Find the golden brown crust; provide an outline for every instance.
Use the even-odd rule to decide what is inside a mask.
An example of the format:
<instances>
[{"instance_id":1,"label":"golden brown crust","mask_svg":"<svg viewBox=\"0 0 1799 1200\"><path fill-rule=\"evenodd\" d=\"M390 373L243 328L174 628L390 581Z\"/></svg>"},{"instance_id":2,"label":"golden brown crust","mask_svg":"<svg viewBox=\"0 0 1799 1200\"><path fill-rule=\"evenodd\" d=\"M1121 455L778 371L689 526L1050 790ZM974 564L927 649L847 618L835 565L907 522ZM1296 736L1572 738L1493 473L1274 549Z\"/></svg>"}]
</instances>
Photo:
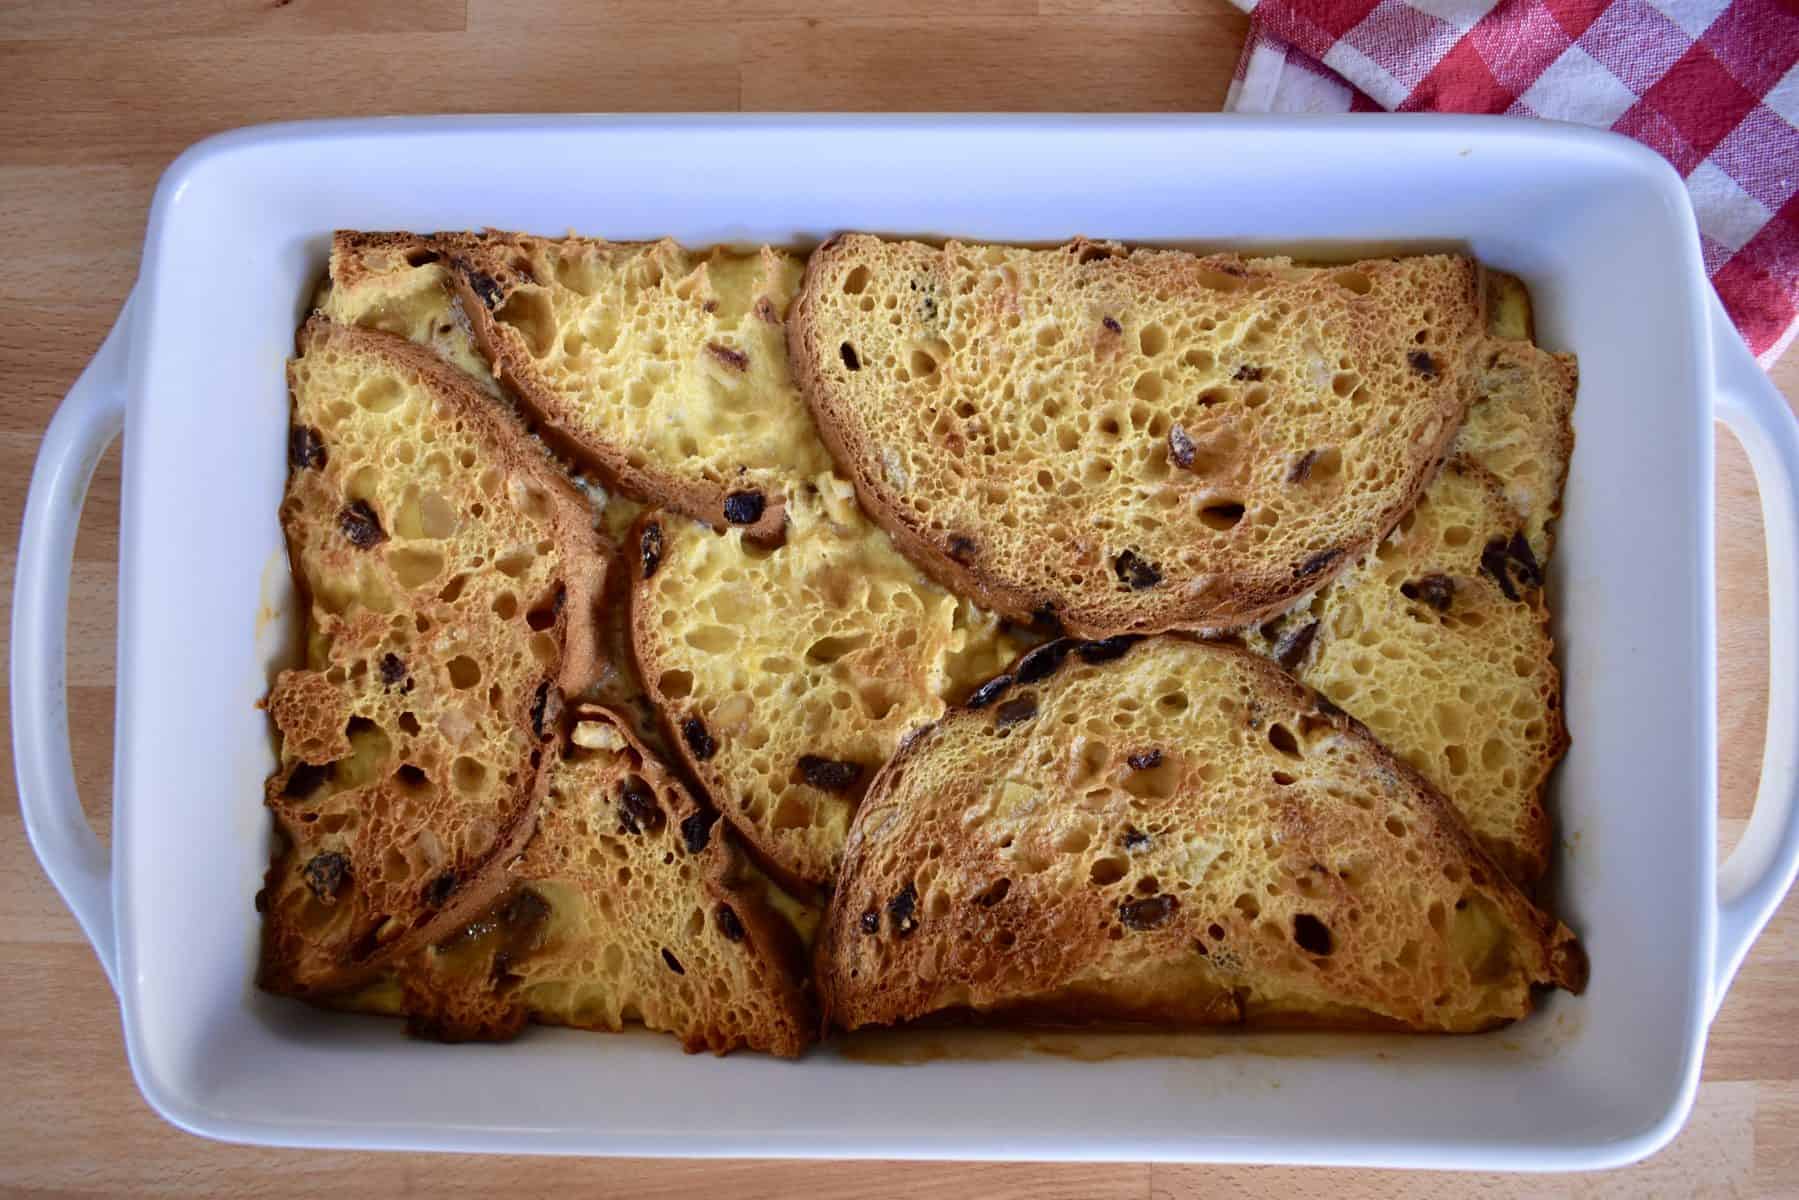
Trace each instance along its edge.
<instances>
[{"instance_id":1,"label":"golden brown crust","mask_svg":"<svg viewBox=\"0 0 1799 1200\"><path fill-rule=\"evenodd\" d=\"M760 494L760 514L748 522L730 508L733 486L677 468L596 435L579 407L550 382L521 332L496 316L519 289L540 286L532 256L546 245L538 239L491 232L471 235L438 234L437 242L447 256L456 299L495 375L539 426L539 432L560 452L597 473L607 484L646 504L667 507L722 529L738 525L758 541L773 544L782 536L786 482ZM618 402L614 397L587 402Z\"/></svg>"},{"instance_id":2,"label":"golden brown crust","mask_svg":"<svg viewBox=\"0 0 1799 1200\"><path fill-rule=\"evenodd\" d=\"M845 1028L909 1020L940 1009L1055 1005L1081 995L1074 1017L1091 1010L1093 995L1124 1002L1138 1019L1214 1020L1475 1031L1524 1014L1533 984L1584 985L1584 957L1571 934L1507 883L1438 793L1347 717L1261 658L1230 646L1168 636L1139 643L1113 662L1087 662L1073 645L1050 674L1007 686L980 708L957 710L908 743L883 770L858 815L815 955L816 981L828 1018Z\"/></svg>"},{"instance_id":3,"label":"golden brown crust","mask_svg":"<svg viewBox=\"0 0 1799 1200\"><path fill-rule=\"evenodd\" d=\"M1190 255L1078 241L1053 252L949 244L940 248L846 234L815 250L788 323L789 356L824 440L868 511L907 556L946 587L1016 620L1054 619L1075 636L1098 637L1179 628L1218 632L1263 621L1327 581L1379 540L1413 504L1441 463L1469 401L1465 362L1480 327L1482 287L1477 266L1465 259L1388 260L1308 272L1283 260ZM1303 317L1356 351L1338 365L1313 354L1331 422L1298 421L1297 437L1316 425L1396 460L1376 487L1351 470L1332 475L1332 489L1352 483L1368 495L1311 507L1312 514L1354 507L1340 529L1306 518L1304 538L1266 524L1278 497L1324 483L1296 467L1336 448L1298 445L1244 459L1240 439L1260 435L1256 420L1234 425L1237 404L1291 414L1299 394L1319 381L1279 378L1249 360L1225 375L1221 364L1249 344L1204 332L1177 364L1168 324L1183 313L1168 297L1211 297L1240 288L1257 295L1272 329ZM911 346L923 383L906 374L884 399L855 390L886 387L894 353L863 365L849 341L864 335ZM1344 407L1376 376L1402 414L1374 438ZM880 305L847 306L841 293L905 292L896 278L909 273L919 309L892 317L900 333L886 332ZM1052 422L1072 410L1091 423L1059 428L1020 406L1037 379L1014 365L1041 359ZM1026 302L1028 270L1065 281ZM1140 342L1151 367L1132 385L1124 374ZM1216 451L1232 477L1209 480L1202 469ZM959 461L985 442L978 472ZM940 390L959 386L954 417ZM1072 336L1064 326L1076 318L1093 326ZM1427 320L1416 341L1403 319ZM1370 299L1405 312L1361 308ZM1275 561L1263 542L1293 556ZM1124 482L1143 494L1122 500ZM850 383L880 372L881 383Z\"/></svg>"},{"instance_id":4,"label":"golden brown crust","mask_svg":"<svg viewBox=\"0 0 1799 1200\"><path fill-rule=\"evenodd\" d=\"M603 555L586 503L509 416L437 355L394 336L313 318L301 331L290 377L295 409L283 527L307 612L307 666L278 677L267 706L283 739L282 762L266 790L281 842L259 902L266 915L261 983L270 989L310 996L351 987L453 928L499 893L503 866L525 846L546 784L539 766L546 727L565 689L579 690L593 673L595 607L603 585ZM384 459L379 422L430 422L441 449L403 465ZM531 544L518 564L490 565L519 536ZM511 597L508 616L487 607L501 592ZM496 493L477 491L475 474L487 470Z\"/></svg>"}]
</instances>

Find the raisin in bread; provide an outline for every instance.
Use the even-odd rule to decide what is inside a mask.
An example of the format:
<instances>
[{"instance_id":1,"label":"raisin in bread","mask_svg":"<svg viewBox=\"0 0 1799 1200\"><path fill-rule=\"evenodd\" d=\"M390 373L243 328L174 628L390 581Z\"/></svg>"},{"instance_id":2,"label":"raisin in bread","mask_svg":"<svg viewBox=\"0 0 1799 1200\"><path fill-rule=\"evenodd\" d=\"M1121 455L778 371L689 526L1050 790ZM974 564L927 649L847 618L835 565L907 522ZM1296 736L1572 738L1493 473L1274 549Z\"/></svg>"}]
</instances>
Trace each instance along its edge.
<instances>
[{"instance_id":1,"label":"raisin in bread","mask_svg":"<svg viewBox=\"0 0 1799 1200\"><path fill-rule=\"evenodd\" d=\"M752 1048L786 1056L798 1055L815 1029L798 971L804 958L792 931L768 903L725 830L632 734L624 718L596 706L576 708L570 735L549 771L549 787L532 840L508 873L509 890L494 906L452 937L417 955L398 974L401 1007L416 1032L449 1040L509 1038L528 1021L616 1031L633 1022L675 1034L689 1051Z\"/></svg>"},{"instance_id":2,"label":"raisin in bread","mask_svg":"<svg viewBox=\"0 0 1799 1200\"><path fill-rule=\"evenodd\" d=\"M1386 541L1300 607L1248 636L1247 641L1367 724L1374 733L1453 801L1486 849L1516 881L1535 881L1547 867L1553 831L1542 797L1547 778L1568 745L1543 582L1573 440L1570 419L1578 372L1571 356L1550 354L1530 344L1528 296L1512 278L1495 274L1488 338L1473 367L1478 396L1455 444L1456 456Z\"/></svg>"},{"instance_id":3,"label":"raisin in bread","mask_svg":"<svg viewBox=\"0 0 1799 1200\"><path fill-rule=\"evenodd\" d=\"M859 510L850 486L826 472L789 496L787 539L778 549L758 548L739 530L718 533L682 517L650 513L627 541L634 580L630 609L634 652L643 683L670 723L669 738L722 812L782 880L805 891L833 880L849 822L865 788L908 730L935 719L1018 653L1023 635L925 579Z\"/></svg>"},{"instance_id":4,"label":"raisin in bread","mask_svg":"<svg viewBox=\"0 0 1799 1200\"><path fill-rule=\"evenodd\" d=\"M280 513L305 618L305 666L280 673L266 702L280 741L279 767L266 786L280 844L258 903L266 915L261 981L272 990L310 995L352 985L466 921L504 887L503 868L529 840L546 781L542 768L564 692L584 687L592 671L594 606L603 584L602 548L585 502L505 410L437 356L400 338L314 318L303 327L288 371L293 408L287 492Z\"/></svg>"},{"instance_id":5,"label":"raisin in bread","mask_svg":"<svg viewBox=\"0 0 1799 1200\"><path fill-rule=\"evenodd\" d=\"M1061 643L1060 660L994 685L907 744L877 778L857 815L817 948L816 981L829 1020L848 1029L967 1009L1069 1020L1104 1018L1167 1022L1300 1024L1461 1032L1488 1029L1530 1012L1535 986L1584 987L1585 959L1570 931L1532 906L1479 849L1446 801L1355 722L1261 658L1235 647L1168 636L1141 642Z\"/></svg>"},{"instance_id":6,"label":"raisin in bread","mask_svg":"<svg viewBox=\"0 0 1799 1200\"><path fill-rule=\"evenodd\" d=\"M1278 258L1207 257L1081 241L1050 251L952 243L940 248L853 234L830 241L813 254L788 329L793 369L835 459L853 478L864 507L913 561L953 590L1014 619L1047 612L1082 637L1181 628L1221 631L1267 620L1353 562L1409 509L1440 463L1469 403L1468 357L1482 318L1477 266L1463 257L1425 256L1308 270Z\"/></svg>"},{"instance_id":7,"label":"raisin in bread","mask_svg":"<svg viewBox=\"0 0 1799 1200\"><path fill-rule=\"evenodd\" d=\"M788 489L829 466L805 406L798 400L787 364L784 319L802 268L797 258L767 247L754 254L685 251L671 241L637 244L490 233L439 237L453 270L459 300L485 358L555 446L628 494L724 528L740 526L760 541L778 541Z\"/></svg>"}]
</instances>

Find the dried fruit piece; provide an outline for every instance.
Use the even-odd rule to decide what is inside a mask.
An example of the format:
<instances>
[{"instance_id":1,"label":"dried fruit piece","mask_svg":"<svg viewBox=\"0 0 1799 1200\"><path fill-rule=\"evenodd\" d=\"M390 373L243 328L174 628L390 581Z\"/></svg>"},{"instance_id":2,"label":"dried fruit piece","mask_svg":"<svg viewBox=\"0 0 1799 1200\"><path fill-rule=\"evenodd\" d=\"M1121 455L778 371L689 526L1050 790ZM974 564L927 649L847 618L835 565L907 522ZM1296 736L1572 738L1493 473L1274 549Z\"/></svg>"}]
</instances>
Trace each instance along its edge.
<instances>
[{"instance_id":1,"label":"dried fruit piece","mask_svg":"<svg viewBox=\"0 0 1799 1200\"><path fill-rule=\"evenodd\" d=\"M1022 684L1031 683L1047 677L1060 668L1067 655L1074 646L1074 642L1064 639L1059 639L1038 647L1026 653L1019 661L1015 669L1015 682Z\"/></svg>"},{"instance_id":2,"label":"dried fruit piece","mask_svg":"<svg viewBox=\"0 0 1799 1200\"><path fill-rule=\"evenodd\" d=\"M1143 590L1154 587L1161 582L1162 576L1156 564L1144 559L1132 550L1127 549L1118 554L1114 560L1114 569L1118 579L1134 590Z\"/></svg>"},{"instance_id":3,"label":"dried fruit piece","mask_svg":"<svg viewBox=\"0 0 1799 1200\"><path fill-rule=\"evenodd\" d=\"M890 924L896 936L904 937L914 931L918 924L916 917L917 894L915 884L908 882L905 888L888 902L887 909Z\"/></svg>"},{"instance_id":4,"label":"dried fruit piece","mask_svg":"<svg viewBox=\"0 0 1799 1200\"><path fill-rule=\"evenodd\" d=\"M467 273L468 282L484 305L490 309L497 308L504 296L504 292L500 285L492 275L476 270Z\"/></svg>"},{"instance_id":5,"label":"dried fruit piece","mask_svg":"<svg viewBox=\"0 0 1799 1200\"><path fill-rule=\"evenodd\" d=\"M696 716L692 716L685 719L682 723L681 729L683 740L694 757L701 761L709 760L717 751L717 743L707 729L702 719Z\"/></svg>"},{"instance_id":6,"label":"dried fruit piece","mask_svg":"<svg viewBox=\"0 0 1799 1200\"><path fill-rule=\"evenodd\" d=\"M335 852L323 852L310 859L303 868L303 877L308 887L321 904L334 905L338 893L349 876L350 864L345 855Z\"/></svg>"},{"instance_id":7,"label":"dried fruit piece","mask_svg":"<svg viewBox=\"0 0 1799 1200\"><path fill-rule=\"evenodd\" d=\"M1135 635L1120 635L1109 638L1081 643L1077 650L1077 654L1084 662L1095 664L1112 661L1121 657L1140 639Z\"/></svg>"},{"instance_id":8,"label":"dried fruit piece","mask_svg":"<svg viewBox=\"0 0 1799 1200\"><path fill-rule=\"evenodd\" d=\"M645 526L640 537L640 559L642 575L646 580L654 576L661 562L663 551L663 536L660 524L652 522Z\"/></svg>"},{"instance_id":9,"label":"dried fruit piece","mask_svg":"<svg viewBox=\"0 0 1799 1200\"><path fill-rule=\"evenodd\" d=\"M407 670L404 661L396 654L390 652L384 655L379 664L379 674L384 685L388 687L399 685L407 679Z\"/></svg>"},{"instance_id":10,"label":"dried fruit piece","mask_svg":"<svg viewBox=\"0 0 1799 1200\"><path fill-rule=\"evenodd\" d=\"M310 426L294 425L289 428L288 459L290 467L296 470L305 469L321 469L327 464L328 456L322 437L318 431Z\"/></svg>"},{"instance_id":11,"label":"dried fruit piece","mask_svg":"<svg viewBox=\"0 0 1799 1200\"><path fill-rule=\"evenodd\" d=\"M1167 923L1179 908L1179 899L1173 895L1160 894L1151 897L1130 899L1122 903L1119 910L1120 919L1127 928L1138 931L1154 930Z\"/></svg>"},{"instance_id":12,"label":"dried fruit piece","mask_svg":"<svg viewBox=\"0 0 1799 1200\"><path fill-rule=\"evenodd\" d=\"M645 832L653 833L661 831L665 823L664 814L649 788L636 776L629 776L621 785L618 811L620 832L636 835Z\"/></svg>"},{"instance_id":13,"label":"dried fruit piece","mask_svg":"<svg viewBox=\"0 0 1799 1200\"><path fill-rule=\"evenodd\" d=\"M798 762L800 773L808 785L829 792L840 793L852 789L861 779L864 769L861 764L829 759L809 754L801 756Z\"/></svg>"},{"instance_id":14,"label":"dried fruit piece","mask_svg":"<svg viewBox=\"0 0 1799 1200\"><path fill-rule=\"evenodd\" d=\"M1175 465L1184 469L1191 468L1195 460L1196 448L1195 443L1184 427L1177 423L1171 426L1168 435L1168 446L1169 458Z\"/></svg>"},{"instance_id":15,"label":"dried fruit piece","mask_svg":"<svg viewBox=\"0 0 1799 1200\"><path fill-rule=\"evenodd\" d=\"M560 692L551 686L550 682L546 680L540 684L533 698L530 714L533 731L539 739L545 738L560 716L562 708L562 697Z\"/></svg>"},{"instance_id":16,"label":"dried fruit piece","mask_svg":"<svg viewBox=\"0 0 1799 1200\"><path fill-rule=\"evenodd\" d=\"M966 707L973 709L981 709L991 703L1012 685L1013 677L1009 675L999 675L983 684L967 698Z\"/></svg>"},{"instance_id":17,"label":"dried fruit piece","mask_svg":"<svg viewBox=\"0 0 1799 1200\"><path fill-rule=\"evenodd\" d=\"M1304 561L1297 569L1296 573L1299 578L1305 578L1320 572L1333 564L1344 552L1339 548L1333 548L1316 553Z\"/></svg>"},{"instance_id":18,"label":"dried fruit piece","mask_svg":"<svg viewBox=\"0 0 1799 1200\"><path fill-rule=\"evenodd\" d=\"M764 495L759 491L736 491L727 495L723 506L724 516L728 522L738 525L752 525L762 517L766 503Z\"/></svg>"},{"instance_id":19,"label":"dried fruit piece","mask_svg":"<svg viewBox=\"0 0 1799 1200\"><path fill-rule=\"evenodd\" d=\"M1315 638L1320 623L1315 620L1289 629L1274 646L1274 658L1284 670L1291 672L1303 661Z\"/></svg>"},{"instance_id":20,"label":"dried fruit piece","mask_svg":"<svg viewBox=\"0 0 1799 1200\"><path fill-rule=\"evenodd\" d=\"M360 549L367 549L386 540L387 536L373 507L365 500L357 500L341 509L339 516L340 528L351 543Z\"/></svg>"},{"instance_id":21,"label":"dried fruit piece","mask_svg":"<svg viewBox=\"0 0 1799 1200\"><path fill-rule=\"evenodd\" d=\"M1441 613L1447 611L1452 605L1455 587L1454 581L1443 574L1431 574L1401 585L1401 592L1406 598L1423 602Z\"/></svg>"},{"instance_id":22,"label":"dried fruit piece","mask_svg":"<svg viewBox=\"0 0 1799 1200\"><path fill-rule=\"evenodd\" d=\"M693 813L681 821L680 828L684 844L688 854L698 854L704 851L709 842L712 825L717 819L716 814L701 810Z\"/></svg>"}]
</instances>

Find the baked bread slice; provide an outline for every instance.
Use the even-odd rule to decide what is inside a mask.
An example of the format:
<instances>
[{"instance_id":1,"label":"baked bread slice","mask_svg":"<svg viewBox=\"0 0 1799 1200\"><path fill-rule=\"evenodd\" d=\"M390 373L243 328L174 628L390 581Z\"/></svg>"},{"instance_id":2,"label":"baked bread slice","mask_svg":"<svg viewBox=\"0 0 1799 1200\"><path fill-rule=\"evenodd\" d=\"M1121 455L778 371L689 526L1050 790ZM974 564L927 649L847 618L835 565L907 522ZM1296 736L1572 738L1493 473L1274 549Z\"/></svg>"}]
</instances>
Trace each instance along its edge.
<instances>
[{"instance_id":1,"label":"baked bread slice","mask_svg":"<svg viewBox=\"0 0 1799 1200\"><path fill-rule=\"evenodd\" d=\"M593 706L575 708L569 738L548 771L549 787L531 843L507 873L507 894L456 935L413 957L398 974L400 1003L415 1033L450 1040L510 1038L527 1022L616 1031L633 1022L677 1035L687 1050L723 1053L743 1046L785 1056L798 1055L816 1029L799 975L804 953L783 918L769 908L728 833L644 747L621 716Z\"/></svg>"},{"instance_id":2,"label":"baked bread slice","mask_svg":"<svg viewBox=\"0 0 1799 1200\"><path fill-rule=\"evenodd\" d=\"M335 321L390 332L433 350L497 397L501 392L473 341L468 322L450 287L445 245L461 236L338 231L333 239L329 273L315 299L315 310ZM668 755L654 711L636 678L628 656L624 617L630 574L617 559L607 564L608 595L602 606L599 655L585 698L629 716L634 732L661 755ZM641 511L641 505L587 477L570 475L592 505L613 548Z\"/></svg>"},{"instance_id":3,"label":"baked bread slice","mask_svg":"<svg viewBox=\"0 0 1799 1200\"><path fill-rule=\"evenodd\" d=\"M437 238L453 268L457 294L483 354L553 446L628 495L721 527L742 527L757 541L778 541L788 489L829 467L805 406L797 398L786 359L784 318L802 269L798 258L766 247L754 254L686 251L671 241L638 244L491 233Z\"/></svg>"},{"instance_id":4,"label":"baked bread slice","mask_svg":"<svg viewBox=\"0 0 1799 1200\"><path fill-rule=\"evenodd\" d=\"M753 545L742 530L718 533L679 516L649 513L627 541L633 582L630 611L632 647L644 685L669 722L669 740L715 803L777 877L804 894L833 880L850 820L863 791L907 731L936 718L1013 658L1027 642L997 619L925 579L859 510L850 486L827 472L795 490L787 502L788 532L784 545L771 550Z\"/></svg>"},{"instance_id":5,"label":"baked bread slice","mask_svg":"<svg viewBox=\"0 0 1799 1200\"><path fill-rule=\"evenodd\" d=\"M1469 459L1457 456L1439 475L1420 502L1379 547L1294 611L1247 636L1247 642L1367 725L1371 732L1451 800L1488 854L1515 880L1529 883L1546 869L1552 830L1542 800L1543 785L1567 745L1541 569L1525 545L1525 527L1496 477Z\"/></svg>"},{"instance_id":6,"label":"baked bread slice","mask_svg":"<svg viewBox=\"0 0 1799 1200\"><path fill-rule=\"evenodd\" d=\"M1170 637L1067 644L1060 665L995 685L907 743L877 778L857 815L816 952L816 981L827 1018L844 1028L888 1024L958 1009L1073 1020L1291 1024L1460 1032L1488 1029L1530 1012L1534 986L1584 987L1585 957L1570 931L1534 907L1485 857L1446 801L1355 722L1258 656L1227 645Z\"/></svg>"},{"instance_id":7,"label":"baked bread slice","mask_svg":"<svg viewBox=\"0 0 1799 1200\"><path fill-rule=\"evenodd\" d=\"M508 413L437 356L400 338L314 318L301 329L289 373L293 412L288 446L290 475L280 515L306 617L305 666L280 673L266 703L280 741L279 766L265 788L280 844L258 903L266 915L261 980L271 990L312 995L352 985L466 922L504 886L503 868L529 840L545 781L541 768L564 692L584 687L592 671L594 605L602 587L602 546L586 503Z\"/></svg>"},{"instance_id":8,"label":"baked bread slice","mask_svg":"<svg viewBox=\"0 0 1799 1200\"><path fill-rule=\"evenodd\" d=\"M1553 552L1553 532L1574 444L1571 416L1578 385L1578 367L1573 355L1546 352L1526 341L1492 338L1481 347L1474 372L1475 399L1454 446L1455 452L1480 464L1501 481L1506 497L1523 522L1525 536L1539 564L1548 564Z\"/></svg>"},{"instance_id":9,"label":"baked bread slice","mask_svg":"<svg viewBox=\"0 0 1799 1200\"><path fill-rule=\"evenodd\" d=\"M466 319L454 309L448 268L442 248L430 237L411 233L345 231L334 233L327 276L314 299L315 310L336 323L380 330L429 347L496 396L499 391L485 360L477 353Z\"/></svg>"},{"instance_id":10,"label":"baked bread slice","mask_svg":"<svg viewBox=\"0 0 1799 1200\"><path fill-rule=\"evenodd\" d=\"M1578 373L1572 356L1551 354L1529 344L1529 298L1517 280L1494 274L1488 338L1476 355L1473 373L1478 396L1455 443L1456 456L1382 545L1300 607L1247 636L1248 642L1351 713L1451 799L1491 856L1518 882L1535 881L1547 867L1553 832L1542 798L1546 780L1568 746L1543 585L1573 439L1570 420Z\"/></svg>"},{"instance_id":11,"label":"baked bread slice","mask_svg":"<svg viewBox=\"0 0 1799 1200\"><path fill-rule=\"evenodd\" d=\"M1469 403L1468 355L1481 330L1482 292L1475 263L1457 256L1427 256L1304 269L1285 259L1206 256L1080 241L1050 251L950 243L941 248L853 234L830 241L813 254L788 328L792 366L827 444L869 512L910 559L949 588L1013 619L1052 614L1072 633L1088 637L1179 628L1218 632L1262 622L1330 579L1379 540L1412 505L1441 462Z\"/></svg>"}]
</instances>

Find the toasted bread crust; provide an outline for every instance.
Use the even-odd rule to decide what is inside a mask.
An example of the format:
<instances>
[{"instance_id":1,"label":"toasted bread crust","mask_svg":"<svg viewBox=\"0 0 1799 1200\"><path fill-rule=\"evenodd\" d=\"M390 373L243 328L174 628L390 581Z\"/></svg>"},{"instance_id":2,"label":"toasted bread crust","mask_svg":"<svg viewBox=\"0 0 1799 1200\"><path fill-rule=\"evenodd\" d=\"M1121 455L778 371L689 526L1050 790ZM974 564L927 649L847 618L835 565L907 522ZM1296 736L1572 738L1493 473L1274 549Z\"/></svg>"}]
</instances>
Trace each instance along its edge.
<instances>
[{"instance_id":1,"label":"toasted bread crust","mask_svg":"<svg viewBox=\"0 0 1799 1200\"><path fill-rule=\"evenodd\" d=\"M459 925L499 894L504 866L529 840L546 783L541 771L544 713L590 680L595 665L595 605L603 587L603 550L585 502L521 428L468 378L427 350L390 335L313 318L298 333L299 358L289 367L296 407L289 488L281 515L300 594L308 609L309 668L281 673L267 706L283 741L282 762L266 790L282 841L259 901L267 916L260 979L271 990L311 996L352 987ZM315 363L322 373L344 362L371 365L382 374L368 403L424 403L469 456L530 497L530 510L508 511L505 522L550 533L554 566L525 568L519 583L544 584L557 601L535 617L543 654L528 671L499 647L514 636L485 606L487 594L474 584L463 603L438 595L451 550L488 544L502 526L476 521L467 534L453 531L470 516L452 516L439 541L415 539L397 484L382 498L382 473L399 478L413 468L367 464L346 475L360 432L359 400L337 418L348 441L313 425L324 410L301 409L303 376ZM447 706L466 682L453 672L494 673L487 713L465 718L464 738L505 740L492 763L470 758L464 772L478 799L461 801L449 783L456 744L411 712L427 703ZM400 623L402 608L462 649L454 664ZM534 595L514 601L516 622L523 625ZM369 498L345 501L372 486Z\"/></svg>"},{"instance_id":2,"label":"toasted bread crust","mask_svg":"<svg viewBox=\"0 0 1799 1200\"><path fill-rule=\"evenodd\" d=\"M1067 279L1081 303L1121 311L1075 334L1075 346L1041 356L1073 376L1052 386L1062 407L1086 413L1108 403L1131 406L1134 392L1122 373L1140 322L1166 353L1168 299L1213 296L1216 280L1247 281L1250 288L1292 294L1289 310L1343 313L1339 329L1354 328L1360 299L1328 281L1343 277L1364 288L1408 269L1391 260L1309 272L1279 260L1129 250L1115 244L1078 241L1053 252L948 244L941 248L845 234L814 251L787 326L791 366L832 455L852 479L864 507L909 558L945 586L1017 621L1055 619L1072 635L1095 638L1176 629L1222 632L1264 621L1327 581L1380 540L1413 504L1440 465L1470 400L1465 364L1479 326L1483 294L1477 265L1462 259L1415 260L1428 277L1407 303L1443 305L1426 354L1410 341L1374 344L1362 330L1347 335L1367 357L1353 364L1406 394L1406 432L1374 448L1400 457L1392 481L1357 502L1354 519L1335 530L1315 529L1293 560L1276 562L1247 548L1244 506L1278 497L1288 462L1252 461L1227 488L1194 477L1190 462L1168 470L1169 458L1195 455L1194 442L1166 452L1154 446L1119 475L1174 480L1175 511L1195 510L1191 522L1145 507L1167 527L1165 553L1139 557L1130 531L1095 535L1108 515L1093 510L1087 492L1033 492L1021 462L1047 463L1057 454L1026 438L1019 413L988 412L997 381L959 392L961 424L940 413L926 387L900 383L885 401L858 392L850 379L889 369L884 359L864 373L837 344L868 333L839 301L859 270L914 275L935 297L914 326L900 313L901 338L918 336L931 346L925 379L961 379L996 357L1037 354L1016 275L1026 268ZM1184 421L1209 420L1210 399L1163 395L1166 383L1145 384L1145 439L1187 437ZM1012 446L967 477L954 474L958 449L991 437L993 425L1005 425ZM1197 510L1216 501L1236 524L1230 549L1219 552ZM945 312L966 310L978 333L958 345ZM1225 345L1199 350L1208 364L1192 381L1214 378ZM1386 361L1412 357L1416 381ZM1042 327L1068 344L1061 316ZM1172 557L1197 543L1204 548L1190 564ZM1248 366L1249 391L1262 390L1260 367ZM1035 301L1027 316L1044 316L1054 305ZM1183 367L1164 366L1177 375L1176 390L1189 385ZM1008 507L1018 512L1016 524L995 520ZM1090 294L1073 286L1084 279L1100 280ZM1002 491L986 497L980 490L988 478ZM929 500L908 504L908 485ZM883 327L878 304L868 321Z\"/></svg>"},{"instance_id":3,"label":"toasted bread crust","mask_svg":"<svg viewBox=\"0 0 1799 1200\"><path fill-rule=\"evenodd\" d=\"M1094 1013L1180 1023L1236 1022L1474 1032L1525 1014L1533 984L1584 988L1586 958L1571 933L1506 882L1444 799L1355 722L1259 656L1228 646L1165 635L1090 662L1072 645L1053 674L1006 686L982 708L960 708L907 743L877 778L850 834L842 873L815 950L816 983L829 1021L846 1028L906 1021L951 1007L1004 1012L1015 1006L1080 1019Z\"/></svg>"}]
</instances>

